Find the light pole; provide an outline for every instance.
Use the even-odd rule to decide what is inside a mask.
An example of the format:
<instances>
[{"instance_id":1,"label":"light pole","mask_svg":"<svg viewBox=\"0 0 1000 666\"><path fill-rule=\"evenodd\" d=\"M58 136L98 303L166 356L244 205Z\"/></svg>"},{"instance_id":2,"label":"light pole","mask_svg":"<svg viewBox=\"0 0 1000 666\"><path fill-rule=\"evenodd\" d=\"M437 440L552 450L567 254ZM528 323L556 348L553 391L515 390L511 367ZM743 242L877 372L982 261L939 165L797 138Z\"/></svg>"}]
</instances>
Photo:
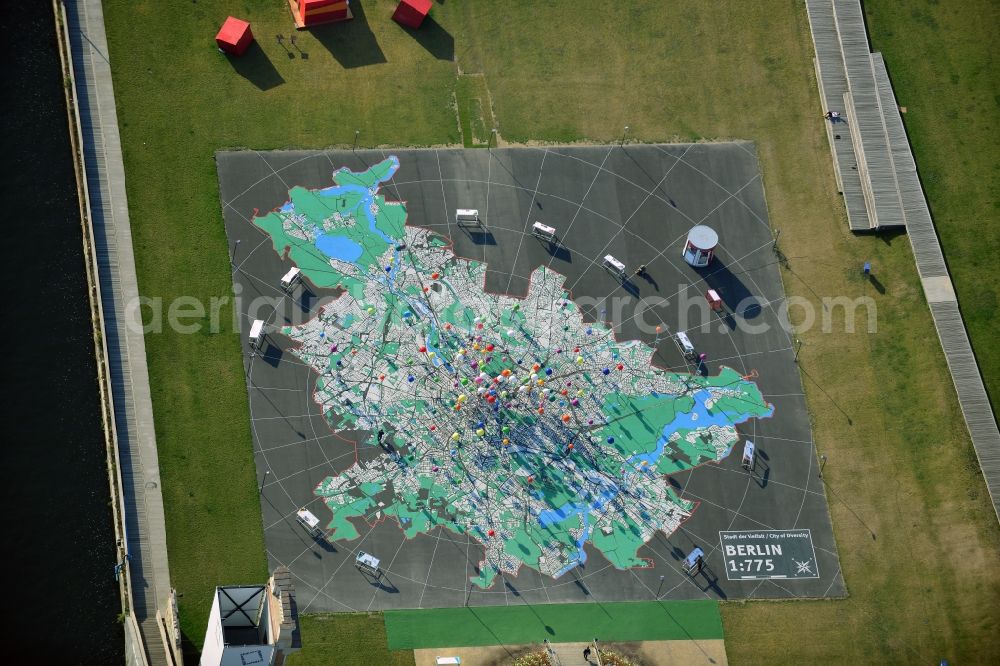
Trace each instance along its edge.
<instances>
[{"instance_id":1,"label":"light pole","mask_svg":"<svg viewBox=\"0 0 1000 666\"><path fill-rule=\"evenodd\" d=\"M827 461L827 455L820 455L820 467L818 475L819 478L822 478L823 474L823 470Z\"/></svg>"},{"instance_id":2,"label":"light pole","mask_svg":"<svg viewBox=\"0 0 1000 666\"><path fill-rule=\"evenodd\" d=\"M360 130L355 129L354 142L354 146L353 144L352 152L356 151L358 144Z\"/></svg>"},{"instance_id":3,"label":"light pole","mask_svg":"<svg viewBox=\"0 0 1000 666\"><path fill-rule=\"evenodd\" d=\"M802 346L802 342L799 338L794 338L795 348L793 359L793 362L797 363L798 356Z\"/></svg>"},{"instance_id":4,"label":"light pole","mask_svg":"<svg viewBox=\"0 0 1000 666\"><path fill-rule=\"evenodd\" d=\"M232 254L231 262L235 264L235 260L237 251L241 241L241 239L236 239L233 249Z\"/></svg>"},{"instance_id":5,"label":"light pole","mask_svg":"<svg viewBox=\"0 0 1000 666\"><path fill-rule=\"evenodd\" d=\"M259 490L259 495L262 494L264 486L266 482L266 480L269 474L269 470L266 470L261 482Z\"/></svg>"},{"instance_id":6,"label":"light pole","mask_svg":"<svg viewBox=\"0 0 1000 666\"><path fill-rule=\"evenodd\" d=\"M665 579L665 575L661 575L660 577L659 575L659 584L656 596L656 599L659 600L661 591L662 591L662 587Z\"/></svg>"},{"instance_id":7,"label":"light pole","mask_svg":"<svg viewBox=\"0 0 1000 666\"><path fill-rule=\"evenodd\" d=\"M488 141L488 150L489 150L496 145L497 135L497 129L492 127L490 137Z\"/></svg>"},{"instance_id":8,"label":"light pole","mask_svg":"<svg viewBox=\"0 0 1000 666\"><path fill-rule=\"evenodd\" d=\"M624 142L626 139L627 133L629 132L630 128L627 124L624 128L622 138L619 146L623 146Z\"/></svg>"}]
</instances>

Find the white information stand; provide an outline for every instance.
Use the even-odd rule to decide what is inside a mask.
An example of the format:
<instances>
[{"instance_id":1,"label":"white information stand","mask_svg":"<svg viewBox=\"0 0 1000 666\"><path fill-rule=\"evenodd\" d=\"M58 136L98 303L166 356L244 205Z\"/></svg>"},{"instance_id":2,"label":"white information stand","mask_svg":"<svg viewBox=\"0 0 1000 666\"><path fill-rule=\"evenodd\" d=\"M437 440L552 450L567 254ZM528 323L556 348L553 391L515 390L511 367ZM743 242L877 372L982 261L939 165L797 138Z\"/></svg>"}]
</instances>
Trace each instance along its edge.
<instances>
[{"instance_id":1,"label":"white information stand","mask_svg":"<svg viewBox=\"0 0 1000 666\"><path fill-rule=\"evenodd\" d=\"M323 538L324 535L319 526L319 519L312 513L308 510L303 508L296 511L297 521L315 538Z\"/></svg>"},{"instance_id":2,"label":"white information stand","mask_svg":"<svg viewBox=\"0 0 1000 666\"><path fill-rule=\"evenodd\" d=\"M281 287L286 291L292 288L301 278L301 270L297 267L293 267L281 278Z\"/></svg>"},{"instance_id":3,"label":"white information stand","mask_svg":"<svg viewBox=\"0 0 1000 666\"><path fill-rule=\"evenodd\" d=\"M381 577L380 560L372 555L362 551L359 551L356 557L355 564L356 568L375 577Z\"/></svg>"},{"instance_id":4,"label":"white information stand","mask_svg":"<svg viewBox=\"0 0 1000 666\"><path fill-rule=\"evenodd\" d=\"M539 222L534 222L532 229L532 235L537 238L551 242L556 242L555 229L552 227Z\"/></svg>"},{"instance_id":5,"label":"white information stand","mask_svg":"<svg viewBox=\"0 0 1000 666\"><path fill-rule=\"evenodd\" d=\"M603 261L603 266L608 269L616 273L620 277L625 277L625 265L613 256L609 254L604 256Z\"/></svg>"},{"instance_id":6,"label":"white information stand","mask_svg":"<svg viewBox=\"0 0 1000 666\"><path fill-rule=\"evenodd\" d=\"M248 338L250 345L253 350L259 349L264 336L264 320L255 320L251 327Z\"/></svg>"},{"instance_id":7,"label":"white information stand","mask_svg":"<svg viewBox=\"0 0 1000 666\"><path fill-rule=\"evenodd\" d=\"M695 356L695 349L689 338L685 332L682 331L677 333L675 337L678 347L686 358L693 360Z\"/></svg>"},{"instance_id":8,"label":"white information stand","mask_svg":"<svg viewBox=\"0 0 1000 666\"><path fill-rule=\"evenodd\" d=\"M745 443L742 460L742 467L748 471L753 471L755 463L755 446L753 442L748 439Z\"/></svg>"},{"instance_id":9,"label":"white information stand","mask_svg":"<svg viewBox=\"0 0 1000 666\"><path fill-rule=\"evenodd\" d=\"M478 209L456 209L455 218L456 224L462 225L463 224L474 224L483 226L479 216L479 212Z\"/></svg>"}]
</instances>

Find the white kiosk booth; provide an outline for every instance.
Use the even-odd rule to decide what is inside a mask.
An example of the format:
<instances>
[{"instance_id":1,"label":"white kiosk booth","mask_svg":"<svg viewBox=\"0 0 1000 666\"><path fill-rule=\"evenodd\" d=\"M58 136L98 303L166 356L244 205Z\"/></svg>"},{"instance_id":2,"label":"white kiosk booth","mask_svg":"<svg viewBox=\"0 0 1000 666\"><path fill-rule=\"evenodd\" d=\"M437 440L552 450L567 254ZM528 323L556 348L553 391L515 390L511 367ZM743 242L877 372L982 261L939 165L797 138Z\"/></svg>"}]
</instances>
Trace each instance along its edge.
<instances>
[{"instance_id":1,"label":"white kiosk booth","mask_svg":"<svg viewBox=\"0 0 1000 666\"><path fill-rule=\"evenodd\" d=\"M708 226L699 225L694 227L689 231L682 255L687 263L695 267L703 267L708 266L714 255L714 251L718 244L718 234Z\"/></svg>"}]
</instances>

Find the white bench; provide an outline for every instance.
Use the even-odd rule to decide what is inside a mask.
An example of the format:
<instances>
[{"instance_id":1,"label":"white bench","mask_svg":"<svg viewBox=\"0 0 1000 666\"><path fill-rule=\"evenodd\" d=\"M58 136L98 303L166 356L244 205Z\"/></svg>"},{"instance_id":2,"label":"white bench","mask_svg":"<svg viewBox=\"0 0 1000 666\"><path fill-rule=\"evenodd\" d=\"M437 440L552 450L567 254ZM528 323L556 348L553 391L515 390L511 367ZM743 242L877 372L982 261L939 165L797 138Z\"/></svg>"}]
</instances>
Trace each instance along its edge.
<instances>
[{"instance_id":1,"label":"white bench","mask_svg":"<svg viewBox=\"0 0 1000 666\"><path fill-rule=\"evenodd\" d=\"M753 471L755 459L755 446L753 442L748 439L745 443L742 460L742 467L748 471Z\"/></svg>"},{"instance_id":2,"label":"white bench","mask_svg":"<svg viewBox=\"0 0 1000 666\"><path fill-rule=\"evenodd\" d=\"M540 222L534 222L532 229L532 235L543 240L553 242L556 240L555 229Z\"/></svg>"},{"instance_id":3,"label":"white bench","mask_svg":"<svg viewBox=\"0 0 1000 666\"><path fill-rule=\"evenodd\" d=\"M290 289L295 284L301 279L301 270L297 267L293 267L281 278L281 287L286 290Z\"/></svg>"},{"instance_id":4,"label":"white bench","mask_svg":"<svg viewBox=\"0 0 1000 666\"><path fill-rule=\"evenodd\" d=\"M613 256L609 254L604 256L603 261L603 266L619 275L621 277L625 277L625 265Z\"/></svg>"},{"instance_id":5,"label":"white bench","mask_svg":"<svg viewBox=\"0 0 1000 666\"><path fill-rule=\"evenodd\" d=\"M456 224L471 223L482 225L479 217L479 213L478 209L456 209L455 218Z\"/></svg>"},{"instance_id":6,"label":"white bench","mask_svg":"<svg viewBox=\"0 0 1000 666\"><path fill-rule=\"evenodd\" d=\"M355 560L355 567L364 572L376 577L381 577L380 563L380 559L374 557L374 556L363 551L359 551Z\"/></svg>"},{"instance_id":7,"label":"white bench","mask_svg":"<svg viewBox=\"0 0 1000 666\"><path fill-rule=\"evenodd\" d=\"M436 657L436 662L435 662L437 666L454 665L461 665L461 657Z\"/></svg>"},{"instance_id":8,"label":"white bench","mask_svg":"<svg viewBox=\"0 0 1000 666\"><path fill-rule=\"evenodd\" d=\"M693 358L695 354L695 349L689 338L685 332L682 331L675 334L675 338L678 346L684 356L688 358Z\"/></svg>"},{"instance_id":9,"label":"white bench","mask_svg":"<svg viewBox=\"0 0 1000 666\"><path fill-rule=\"evenodd\" d=\"M264 320L255 320L252 325L249 334L248 339L252 349L258 349L260 346L264 336Z\"/></svg>"},{"instance_id":10,"label":"white bench","mask_svg":"<svg viewBox=\"0 0 1000 666\"><path fill-rule=\"evenodd\" d=\"M313 537L319 538L323 536L322 530L319 527L319 520L313 513L308 510L303 508L296 511L297 520L309 533Z\"/></svg>"}]
</instances>

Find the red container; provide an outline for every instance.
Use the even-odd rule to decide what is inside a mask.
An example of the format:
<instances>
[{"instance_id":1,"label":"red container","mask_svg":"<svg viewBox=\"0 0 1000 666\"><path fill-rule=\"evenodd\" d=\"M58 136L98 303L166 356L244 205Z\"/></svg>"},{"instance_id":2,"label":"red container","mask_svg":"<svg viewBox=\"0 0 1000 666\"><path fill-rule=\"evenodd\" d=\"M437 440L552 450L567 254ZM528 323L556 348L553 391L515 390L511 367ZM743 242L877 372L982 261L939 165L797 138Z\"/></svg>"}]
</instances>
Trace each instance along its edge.
<instances>
[{"instance_id":1,"label":"red container","mask_svg":"<svg viewBox=\"0 0 1000 666\"><path fill-rule=\"evenodd\" d=\"M315 26L325 23L347 20L353 18L349 8L349 0L287 0L297 28L301 29Z\"/></svg>"},{"instance_id":2,"label":"red container","mask_svg":"<svg viewBox=\"0 0 1000 666\"><path fill-rule=\"evenodd\" d=\"M394 13L392 19L404 26L414 29L419 28L423 21L427 16L431 8L432 4L431 0L401 0Z\"/></svg>"},{"instance_id":3,"label":"red container","mask_svg":"<svg viewBox=\"0 0 1000 666\"><path fill-rule=\"evenodd\" d=\"M216 36L216 42L219 48L224 51L233 55L240 56L244 54L249 47L253 40L253 37L249 22L230 16L226 20Z\"/></svg>"}]
</instances>

